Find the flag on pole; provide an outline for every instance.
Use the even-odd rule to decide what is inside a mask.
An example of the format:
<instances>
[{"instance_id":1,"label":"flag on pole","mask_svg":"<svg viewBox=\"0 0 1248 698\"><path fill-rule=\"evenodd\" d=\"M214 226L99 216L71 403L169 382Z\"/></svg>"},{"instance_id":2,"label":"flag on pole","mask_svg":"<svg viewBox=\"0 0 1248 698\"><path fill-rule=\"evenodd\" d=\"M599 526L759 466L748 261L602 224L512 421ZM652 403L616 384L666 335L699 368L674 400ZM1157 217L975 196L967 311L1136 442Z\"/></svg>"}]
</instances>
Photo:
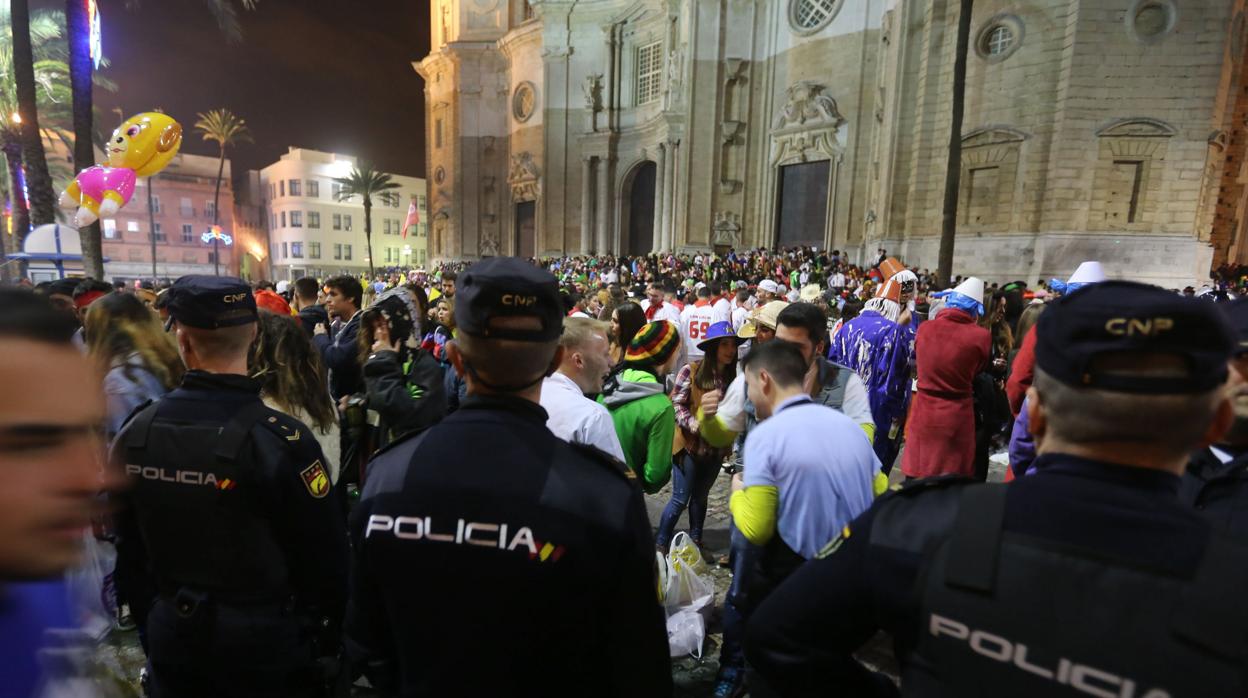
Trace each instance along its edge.
<instances>
[{"instance_id":1,"label":"flag on pole","mask_svg":"<svg viewBox=\"0 0 1248 698\"><path fill-rule=\"evenodd\" d=\"M419 224L420 220L416 202L416 196L411 196L410 203L407 215L402 231L402 238L406 239L408 229L413 226Z\"/></svg>"}]
</instances>

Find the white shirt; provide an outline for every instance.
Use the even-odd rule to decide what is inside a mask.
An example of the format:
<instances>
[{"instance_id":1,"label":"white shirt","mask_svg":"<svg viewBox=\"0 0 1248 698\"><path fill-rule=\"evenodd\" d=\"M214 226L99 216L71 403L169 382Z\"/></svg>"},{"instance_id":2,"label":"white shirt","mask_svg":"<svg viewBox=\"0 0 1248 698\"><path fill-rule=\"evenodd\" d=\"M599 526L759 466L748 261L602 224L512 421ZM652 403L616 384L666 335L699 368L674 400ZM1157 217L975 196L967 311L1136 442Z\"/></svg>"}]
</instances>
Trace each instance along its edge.
<instances>
[{"instance_id":1,"label":"white shirt","mask_svg":"<svg viewBox=\"0 0 1248 698\"><path fill-rule=\"evenodd\" d=\"M555 436L568 442L594 446L620 460L626 460L610 414L605 407L585 397L574 381L564 374L557 372L543 380L540 403L548 414L547 426Z\"/></svg>"},{"instance_id":2,"label":"white shirt","mask_svg":"<svg viewBox=\"0 0 1248 698\"><path fill-rule=\"evenodd\" d=\"M744 431L746 424L745 404L746 400L746 383L744 379L744 372L740 372L726 390L717 410L717 415L728 430L738 433ZM873 424L874 420L870 409L870 405L864 383L856 374L851 372L846 385L844 396L840 411L857 424Z\"/></svg>"},{"instance_id":3,"label":"white shirt","mask_svg":"<svg viewBox=\"0 0 1248 698\"><path fill-rule=\"evenodd\" d=\"M678 325L685 345L687 359L691 362L702 359L704 353L696 345L703 340L710 326L718 322L728 322L729 316L710 303L700 305L696 304L687 306L681 314Z\"/></svg>"},{"instance_id":4,"label":"white shirt","mask_svg":"<svg viewBox=\"0 0 1248 698\"><path fill-rule=\"evenodd\" d=\"M741 327L748 318L750 311L744 307L737 307L732 311L731 320L731 324L734 331L735 332L739 331Z\"/></svg>"},{"instance_id":5,"label":"white shirt","mask_svg":"<svg viewBox=\"0 0 1248 698\"><path fill-rule=\"evenodd\" d=\"M681 316L681 312L674 304L665 302L656 312L651 321L666 320L678 325L680 324ZM641 304L643 312L648 312L651 305L649 299L645 299Z\"/></svg>"},{"instance_id":6,"label":"white shirt","mask_svg":"<svg viewBox=\"0 0 1248 698\"><path fill-rule=\"evenodd\" d=\"M733 304L726 298L721 297L714 301L713 305L716 311L722 314L724 321L729 321L732 314Z\"/></svg>"}]
</instances>

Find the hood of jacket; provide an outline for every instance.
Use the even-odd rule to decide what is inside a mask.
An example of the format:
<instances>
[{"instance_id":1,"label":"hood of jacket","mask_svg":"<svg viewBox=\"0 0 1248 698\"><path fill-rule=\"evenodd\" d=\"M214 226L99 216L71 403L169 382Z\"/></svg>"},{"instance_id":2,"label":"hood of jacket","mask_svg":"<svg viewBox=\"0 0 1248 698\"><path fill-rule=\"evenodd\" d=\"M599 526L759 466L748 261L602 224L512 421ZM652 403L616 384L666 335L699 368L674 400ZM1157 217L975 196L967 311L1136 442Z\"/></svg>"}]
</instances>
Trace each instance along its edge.
<instances>
[{"instance_id":1,"label":"hood of jacket","mask_svg":"<svg viewBox=\"0 0 1248 698\"><path fill-rule=\"evenodd\" d=\"M648 372L634 369L626 369L610 379L602 395L603 404L610 409L650 396L664 394L664 386L658 382L654 376Z\"/></svg>"}]
</instances>

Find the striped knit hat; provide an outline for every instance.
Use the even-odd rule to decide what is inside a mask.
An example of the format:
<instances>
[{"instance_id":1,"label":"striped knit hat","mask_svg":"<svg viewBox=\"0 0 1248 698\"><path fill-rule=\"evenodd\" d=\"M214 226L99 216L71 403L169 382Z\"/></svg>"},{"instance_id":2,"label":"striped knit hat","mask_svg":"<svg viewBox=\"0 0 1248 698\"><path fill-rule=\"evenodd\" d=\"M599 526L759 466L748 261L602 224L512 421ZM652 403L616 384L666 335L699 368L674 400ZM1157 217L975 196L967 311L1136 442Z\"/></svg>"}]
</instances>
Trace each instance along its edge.
<instances>
[{"instance_id":1,"label":"striped knit hat","mask_svg":"<svg viewBox=\"0 0 1248 698\"><path fill-rule=\"evenodd\" d=\"M679 332L675 324L665 320L648 322L635 335L629 345L625 357L626 363L658 366L662 365L679 349L680 343Z\"/></svg>"}]
</instances>

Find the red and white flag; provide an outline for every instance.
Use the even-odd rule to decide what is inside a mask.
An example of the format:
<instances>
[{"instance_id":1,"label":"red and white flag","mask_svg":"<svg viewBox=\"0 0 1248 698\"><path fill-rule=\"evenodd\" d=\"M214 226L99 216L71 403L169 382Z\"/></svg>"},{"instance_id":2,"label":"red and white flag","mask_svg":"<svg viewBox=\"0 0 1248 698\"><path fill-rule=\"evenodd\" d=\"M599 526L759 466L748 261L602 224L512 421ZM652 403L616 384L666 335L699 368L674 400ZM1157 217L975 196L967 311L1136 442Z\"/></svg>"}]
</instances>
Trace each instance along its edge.
<instances>
[{"instance_id":1,"label":"red and white flag","mask_svg":"<svg viewBox=\"0 0 1248 698\"><path fill-rule=\"evenodd\" d=\"M416 196L411 196L410 203L407 215L402 231L402 238L405 239L409 228L419 224L420 219L416 203Z\"/></svg>"}]
</instances>

